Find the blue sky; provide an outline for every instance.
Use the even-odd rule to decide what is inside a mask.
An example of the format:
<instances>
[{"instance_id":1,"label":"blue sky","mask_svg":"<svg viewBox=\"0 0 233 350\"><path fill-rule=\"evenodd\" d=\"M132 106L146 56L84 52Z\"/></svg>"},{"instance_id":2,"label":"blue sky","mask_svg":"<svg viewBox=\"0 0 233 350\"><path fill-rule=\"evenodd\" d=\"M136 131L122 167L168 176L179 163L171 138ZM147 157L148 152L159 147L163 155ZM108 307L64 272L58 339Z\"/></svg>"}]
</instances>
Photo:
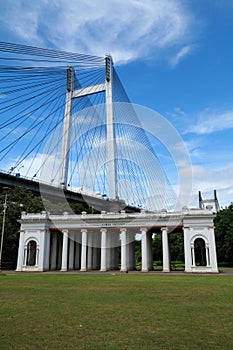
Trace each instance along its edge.
<instances>
[{"instance_id":1,"label":"blue sky","mask_svg":"<svg viewBox=\"0 0 233 350\"><path fill-rule=\"evenodd\" d=\"M233 144L232 140L233 130L233 0L195 0L191 1L169 0L146 0L142 1L132 0L79 0L75 1L57 0L0 0L0 36L2 41L6 41L49 48L103 56L107 53L111 53L119 75L131 101L157 111L175 127L185 142L191 158L193 169L193 192L203 191L203 196L211 197L213 189L217 189L220 205L228 205L233 199Z\"/></svg>"}]
</instances>

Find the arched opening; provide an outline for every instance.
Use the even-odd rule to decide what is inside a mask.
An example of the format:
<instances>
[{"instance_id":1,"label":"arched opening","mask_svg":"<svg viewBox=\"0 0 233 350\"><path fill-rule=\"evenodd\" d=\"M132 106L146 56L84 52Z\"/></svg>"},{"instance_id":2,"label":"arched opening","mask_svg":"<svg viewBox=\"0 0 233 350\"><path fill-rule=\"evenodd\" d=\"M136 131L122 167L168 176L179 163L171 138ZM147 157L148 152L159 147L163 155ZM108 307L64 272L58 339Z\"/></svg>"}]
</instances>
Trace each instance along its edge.
<instances>
[{"instance_id":1,"label":"arched opening","mask_svg":"<svg viewBox=\"0 0 233 350\"><path fill-rule=\"evenodd\" d=\"M36 257L37 243L33 240L32 240L28 242L27 247L27 256L26 265L29 266L35 266L36 264Z\"/></svg>"},{"instance_id":2,"label":"arched opening","mask_svg":"<svg viewBox=\"0 0 233 350\"><path fill-rule=\"evenodd\" d=\"M194 241L195 259L195 264L198 266L207 266L206 249L206 247L204 239L200 238L198 238Z\"/></svg>"}]
</instances>

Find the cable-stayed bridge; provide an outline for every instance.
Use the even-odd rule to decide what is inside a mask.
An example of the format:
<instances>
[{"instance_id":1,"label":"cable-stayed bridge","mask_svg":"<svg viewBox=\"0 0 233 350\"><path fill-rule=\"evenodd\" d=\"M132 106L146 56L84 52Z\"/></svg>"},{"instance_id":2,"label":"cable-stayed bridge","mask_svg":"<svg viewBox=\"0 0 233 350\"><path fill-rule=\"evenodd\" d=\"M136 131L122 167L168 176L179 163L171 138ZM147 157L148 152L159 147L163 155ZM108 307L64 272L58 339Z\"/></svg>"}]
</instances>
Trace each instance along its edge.
<instances>
[{"instance_id":1,"label":"cable-stayed bridge","mask_svg":"<svg viewBox=\"0 0 233 350\"><path fill-rule=\"evenodd\" d=\"M64 190L67 196L87 201L94 206L97 202L110 203L120 202L127 206L155 211L163 208L172 209L176 202L176 196L161 165L154 147L147 131L143 129L134 106L130 102L114 66L111 56L100 57L38 48L22 45L0 42L0 112L1 116L0 135L0 185L21 184L27 188L39 188L39 184L46 184L48 191Z\"/></svg>"}]
</instances>

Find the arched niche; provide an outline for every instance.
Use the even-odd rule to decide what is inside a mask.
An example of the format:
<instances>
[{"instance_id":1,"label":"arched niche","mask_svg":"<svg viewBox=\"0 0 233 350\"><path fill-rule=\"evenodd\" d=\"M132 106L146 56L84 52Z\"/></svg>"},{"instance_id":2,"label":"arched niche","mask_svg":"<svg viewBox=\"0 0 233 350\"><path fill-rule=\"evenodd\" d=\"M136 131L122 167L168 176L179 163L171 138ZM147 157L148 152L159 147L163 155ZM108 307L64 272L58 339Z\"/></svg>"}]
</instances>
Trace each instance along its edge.
<instances>
[{"instance_id":1,"label":"arched niche","mask_svg":"<svg viewBox=\"0 0 233 350\"><path fill-rule=\"evenodd\" d=\"M26 247L26 265L29 266L34 266L36 265L37 249L37 242L34 240L29 240Z\"/></svg>"},{"instance_id":2,"label":"arched niche","mask_svg":"<svg viewBox=\"0 0 233 350\"><path fill-rule=\"evenodd\" d=\"M207 249L206 243L204 239L205 238L199 237L194 240L195 262L195 265L198 266L207 266L207 264L208 258L206 254L207 254Z\"/></svg>"}]
</instances>

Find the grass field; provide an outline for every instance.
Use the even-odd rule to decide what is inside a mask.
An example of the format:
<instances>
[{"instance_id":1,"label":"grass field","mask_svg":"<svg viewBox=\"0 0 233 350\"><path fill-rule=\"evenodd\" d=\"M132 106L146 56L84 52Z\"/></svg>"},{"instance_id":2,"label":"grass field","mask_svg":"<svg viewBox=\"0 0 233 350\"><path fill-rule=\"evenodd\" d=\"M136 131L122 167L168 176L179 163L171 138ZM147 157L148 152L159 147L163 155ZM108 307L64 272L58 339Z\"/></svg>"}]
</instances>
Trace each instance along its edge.
<instances>
[{"instance_id":1,"label":"grass field","mask_svg":"<svg viewBox=\"0 0 233 350\"><path fill-rule=\"evenodd\" d=\"M0 336L0 350L18 349L104 349L108 350L117 349L164 349L168 350L197 349L233 349L233 276L168 275L120 274L43 274L22 274L0 275L0 313L1 317Z\"/></svg>"}]
</instances>

